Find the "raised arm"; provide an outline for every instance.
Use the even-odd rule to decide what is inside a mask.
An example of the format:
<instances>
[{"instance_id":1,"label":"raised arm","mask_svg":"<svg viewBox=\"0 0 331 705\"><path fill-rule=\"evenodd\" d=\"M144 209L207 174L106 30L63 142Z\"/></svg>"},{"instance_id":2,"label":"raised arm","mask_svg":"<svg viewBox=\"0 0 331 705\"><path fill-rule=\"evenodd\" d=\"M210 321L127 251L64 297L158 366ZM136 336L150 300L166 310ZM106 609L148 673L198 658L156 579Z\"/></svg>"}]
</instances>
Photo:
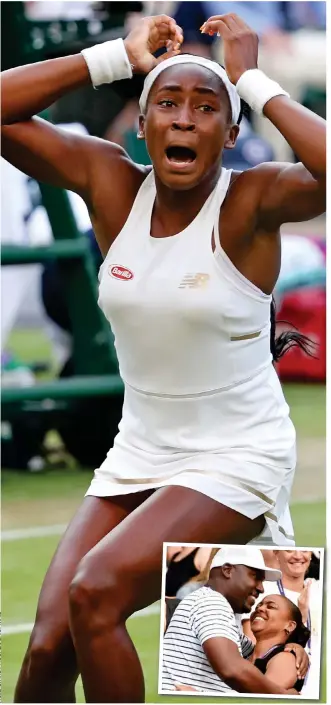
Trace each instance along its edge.
<instances>
[{"instance_id":1,"label":"raised arm","mask_svg":"<svg viewBox=\"0 0 331 705\"><path fill-rule=\"evenodd\" d=\"M286 222L297 222L311 219L325 212L326 206L326 122L316 115L291 99L284 96L277 96L269 101L264 108L264 113L279 130L285 138L301 162L294 164L274 164L262 165L259 169L261 176L265 181L265 188L262 192L259 211L259 220L261 227L272 230Z\"/></svg>"},{"instance_id":2,"label":"raised arm","mask_svg":"<svg viewBox=\"0 0 331 705\"><path fill-rule=\"evenodd\" d=\"M217 675L228 685L234 690L241 692L252 693L287 694L287 689L278 684L265 676L253 665L248 661L241 657L236 644L230 639L219 637L215 637L206 640L203 644L203 647L209 662Z\"/></svg>"},{"instance_id":3,"label":"raised arm","mask_svg":"<svg viewBox=\"0 0 331 705\"><path fill-rule=\"evenodd\" d=\"M268 91L272 91L272 82L261 72L257 71L258 63L258 36L236 14L230 14L211 17L202 28L202 32L219 33L223 41L225 66L230 79L235 84L240 95L254 109L259 110L260 96L266 96L266 101L263 106L263 113L282 134L301 162L297 164L270 163L257 166L251 173L257 193L257 228L275 232L283 222L308 220L324 212L326 205L326 122L287 96L284 91L275 89L272 97L268 98Z\"/></svg>"},{"instance_id":4,"label":"raised arm","mask_svg":"<svg viewBox=\"0 0 331 705\"><path fill-rule=\"evenodd\" d=\"M2 73L2 156L22 171L43 182L75 191L87 200L89 193L92 160L104 150L115 161L121 157L120 150L115 146L96 139L68 133L33 115L45 109L62 96L80 87L91 84L91 79L87 64L82 54L74 55L15 68Z\"/></svg>"},{"instance_id":5,"label":"raised arm","mask_svg":"<svg viewBox=\"0 0 331 705\"><path fill-rule=\"evenodd\" d=\"M173 53L174 46L180 44L182 34L173 19L163 15L155 17L144 18L128 36L124 43L113 45L123 40L117 40L92 47L83 54L55 59L12 69L2 73L2 153L4 157L22 171L35 178L53 185L76 191L87 201L91 201L96 179L96 172L107 170L107 175L112 184L112 193L117 197L118 185L124 183L129 160L124 151L116 145L100 139L69 134L41 119L34 117L35 114L47 108L55 101L71 91L92 83L96 85L132 75L131 63L135 71L147 72L157 63L152 52L172 41L168 56Z\"/></svg>"}]
</instances>

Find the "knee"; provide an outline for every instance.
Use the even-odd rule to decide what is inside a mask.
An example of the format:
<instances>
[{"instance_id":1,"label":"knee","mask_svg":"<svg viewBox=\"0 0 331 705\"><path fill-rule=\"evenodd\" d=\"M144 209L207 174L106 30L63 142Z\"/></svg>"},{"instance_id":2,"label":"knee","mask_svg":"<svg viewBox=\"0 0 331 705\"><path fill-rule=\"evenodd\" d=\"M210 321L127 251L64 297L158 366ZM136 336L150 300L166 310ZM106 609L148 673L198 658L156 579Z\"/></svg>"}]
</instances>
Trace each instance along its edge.
<instances>
[{"instance_id":1,"label":"knee","mask_svg":"<svg viewBox=\"0 0 331 705\"><path fill-rule=\"evenodd\" d=\"M60 638L58 634L52 631L47 624L39 624L37 622L32 632L27 652L27 657L29 665L29 669L30 673L50 670L48 669L55 663L62 654L63 650L63 639Z\"/></svg>"},{"instance_id":2,"label":"knee","mask_svg":"<svg viewBox=\"0 0 331 705\"><path fill-rule=\"evenodd\" d=\"M123 587L120 571L114 566L111 572L105 571L102 565L94 566L94 560L87 555L80 563L69 589L69 604L71 620L73 624L83 621L88 628L99 626L102 627L105 621L108 626L112 623L117 623L121 621L126 591Z\"/></svg>"}]
</instances>

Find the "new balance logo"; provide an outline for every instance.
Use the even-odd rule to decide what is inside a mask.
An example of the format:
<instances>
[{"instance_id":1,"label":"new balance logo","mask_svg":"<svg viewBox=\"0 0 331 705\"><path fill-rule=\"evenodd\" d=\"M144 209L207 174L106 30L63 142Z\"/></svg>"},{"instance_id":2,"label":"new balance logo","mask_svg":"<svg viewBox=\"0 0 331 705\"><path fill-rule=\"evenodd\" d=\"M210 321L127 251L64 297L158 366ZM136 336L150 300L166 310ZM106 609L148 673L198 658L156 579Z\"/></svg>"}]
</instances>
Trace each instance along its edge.
<instances>
[{"instance_id":1,"label":"new balance logo","mask_svg":"<svg viewBox=\"0 0 331 705\"><path fill-rule=\"evenodd\" d=\"M206 287L210 278L210 275L206 273L198 273L194 274L188 274L184 276L178 288L189 288L194 289Z\"/></svg>"}]
</instances>

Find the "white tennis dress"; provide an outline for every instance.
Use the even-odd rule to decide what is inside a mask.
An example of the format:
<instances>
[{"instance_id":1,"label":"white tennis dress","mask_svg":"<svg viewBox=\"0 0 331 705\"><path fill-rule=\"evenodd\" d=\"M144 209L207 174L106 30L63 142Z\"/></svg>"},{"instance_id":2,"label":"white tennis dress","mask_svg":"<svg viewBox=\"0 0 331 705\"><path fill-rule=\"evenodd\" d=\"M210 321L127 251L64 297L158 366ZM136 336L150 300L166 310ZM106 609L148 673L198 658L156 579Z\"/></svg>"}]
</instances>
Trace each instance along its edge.
<instances>
[{"instance_id":1,"label":"white tennis dress","mask_svg":"<svg viewBox=\"0 0 331 705\"><path fill-rule=\"evenodd\" d=\"M263 293L237 270L221 247L218 230L219 212L230 182L231 170L223 169L218 183L191 224L181 232L168 238L153 238L150 234L151 216L156 194L154 172L149 174L140 188L127 221L110 249L100 270L99 305L112 326L121 375L125 385L123 416L113 445L101 467L97 469L87 494L105 497L172 485L181 485L201 492L252 519L265 513L267 527L258 539L259 543L293 544L294 540L288 504L296 461L295 432L270 353L270 296ZM217 248L212 250L212 230Z\"/></svg>"}]
</instances>

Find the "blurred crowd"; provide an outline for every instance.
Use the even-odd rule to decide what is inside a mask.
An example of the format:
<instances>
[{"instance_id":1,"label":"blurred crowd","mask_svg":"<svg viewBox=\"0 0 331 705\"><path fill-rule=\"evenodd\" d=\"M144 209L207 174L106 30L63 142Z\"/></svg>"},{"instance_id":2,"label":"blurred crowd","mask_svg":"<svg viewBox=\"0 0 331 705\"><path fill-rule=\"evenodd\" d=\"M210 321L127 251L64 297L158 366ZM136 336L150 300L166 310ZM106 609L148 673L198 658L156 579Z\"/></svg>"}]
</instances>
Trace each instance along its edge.
<instances>
[{"instance_id":1,"label":"blurred crowd","mask_svg":"<svg viewBox=\"0 0 331 705\"><path fill-rule=\"evenodd\" d=\"M207 582L211 563L219 548L189 545L189 546L172 545L167 547L166 564L165 597L181 599ZM304 581L309 580L309 586L315 581L320 579L320 557L318 551L285 550L261 549L266 566L277 569L282 571L284 585L293 588L293 592L298 592L299 596L307 585ZM307 599L307 589L301 599Z\"/></svg>"}]
</instances>

